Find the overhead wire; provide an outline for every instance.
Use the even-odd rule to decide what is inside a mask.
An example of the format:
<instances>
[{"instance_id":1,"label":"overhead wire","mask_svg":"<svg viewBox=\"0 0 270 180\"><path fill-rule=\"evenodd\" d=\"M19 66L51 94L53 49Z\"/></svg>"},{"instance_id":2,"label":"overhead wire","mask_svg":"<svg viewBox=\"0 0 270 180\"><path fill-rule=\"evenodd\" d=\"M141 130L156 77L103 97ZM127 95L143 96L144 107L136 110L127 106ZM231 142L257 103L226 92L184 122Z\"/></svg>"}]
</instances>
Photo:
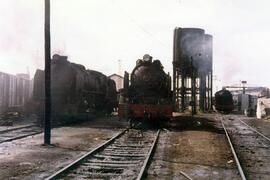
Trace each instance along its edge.
<instances>
[{"instance_id":1,"label":"overhead wire","mask_svg":"<svg viewBox=\"0 0 270 180\"><path fill-rule=\"evenodd\" d=\"M137 20L127 13L126 12L123 8L118 5L114 2L114 4L116 4L116 6L126 18L128 18L130 22L131 22L135 25L143 32L153 39L154 40L156 41L161 45L167 48L171 48L168 45L159 39L155 37L156 36L139 23L138 22Z\"/></svg>"}]
</instances>

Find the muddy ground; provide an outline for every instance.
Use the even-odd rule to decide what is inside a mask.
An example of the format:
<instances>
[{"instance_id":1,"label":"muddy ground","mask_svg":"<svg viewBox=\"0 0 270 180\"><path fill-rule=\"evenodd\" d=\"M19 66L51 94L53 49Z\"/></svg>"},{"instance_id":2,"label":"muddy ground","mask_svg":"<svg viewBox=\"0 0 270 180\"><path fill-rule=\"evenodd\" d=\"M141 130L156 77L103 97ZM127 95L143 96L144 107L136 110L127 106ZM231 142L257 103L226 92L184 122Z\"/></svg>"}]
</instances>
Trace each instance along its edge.
<instances>
[{"instance_id":1,"label":"muddy ground","mask_svg":"<svg viewBox=\"0 0 270 180\"><path fill-rule=\"evenodd\" d=\"M260 132L269 137L270 131L270 123L266 121L248 117L236 115L227 115L223 117L224 121L229 133L237 153L239 155L239 159L242 166L245 174L248 179L263 179L268 180L270 176L270 142L253 131L245 125L238 120L240 119L248 124Z\"/></svg>"},{"instance_id":2,"label":"muddy ground","mask_svg":"<svg viewBox=\"0 0 270 180\"><path fill-rule=\"evenodd\" d=\"M253 127L254 127L260 132L269 137L270 137L270 121L265 119L258 119L250 117L245 117L241 116L243 117L241 118L244 122Z\"/></svg>"},{"instance_id":3,"label":"muddy ground","mask_svg":"<svg viewBox=\"0 0 270 180\"><path fill-rule=\"evenodd\" d=\"M152 162L149 169L147 179L187 179L180 173L183 172L193 179L240 179L238 172L235 165L233 157L227 143L226 137L222 134L217 133L213 132L201 131L197 130L197 131L188 130L188 131L167 131L162 132L159 140L157 149Z\"/></svg>"}]
</instances>

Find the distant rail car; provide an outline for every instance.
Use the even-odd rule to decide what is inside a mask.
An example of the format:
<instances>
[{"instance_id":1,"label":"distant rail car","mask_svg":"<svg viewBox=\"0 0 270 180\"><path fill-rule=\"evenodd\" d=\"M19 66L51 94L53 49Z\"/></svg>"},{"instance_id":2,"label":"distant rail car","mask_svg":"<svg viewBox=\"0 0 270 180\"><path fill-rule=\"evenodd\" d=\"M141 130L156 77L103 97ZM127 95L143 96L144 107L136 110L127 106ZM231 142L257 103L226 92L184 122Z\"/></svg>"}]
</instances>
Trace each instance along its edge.
<instances>
[{"instance_id":1,"label":"distant rail car","mask_svg":"<svg viewBox=\"0 0 270 180\"><path fill-rule=\"evenodd\" d=\"M173 107L172 100L171 81L171 77L163 71L163 67L159 60L152 61L152 57L148 55L144 55L143 59L137 60L136 65L132 72L129 80L128 73L125 74L124 81L124 88L121 94L121 99L119 103L118 114L120 118L143 121L144 120L161 120L168 119L172 117Z\"/></svg>"},{"instance_id":2,"label":"distant rail car","mask_svg":"<svg viewBox=\"0 0 270 180\"><path fill-rule=\"evenodd\" d=\"M215 93L215 101L214 106L215 104L215 109L219 112L228 114L229 113L233 111L234 107L233 97L230 91L223 89L225 90L221 90Z\"/></svg>"},{"instance_id":3,"label":"distant rail car","mask_svg":"<svg viewBox=\"0 0 270 180\"><path fill-rule=\"evenodd\" d=\"M30 77L24 77L29 75L24 74L12 75L6 73L0 72L0 90L1 88L0 95L0 113L2 113L8 111L17 110L22 108L26 104L30 97L31 91L31 82L29 78Z\"/></svg>"},{"instance_id":4,"label":"distant rail car","mask_svg":"<svg viewBox=\"0 0 270 180\"><path fill-rule=\"evenodd\" d=\"M53 124L64 124L72 121L76 121L94 116L98 113L109 114L117 107L117 95L115 82L103 74L97 71L85 69L83 65L72 63L67 60L67 56L61 56L56 54L51 61L51 85L52 107ZM41 114L43 113L44 105L44 71L37 69L34 79L33 99L37 105L37 111Z\"/></svg>"}]
</instances>

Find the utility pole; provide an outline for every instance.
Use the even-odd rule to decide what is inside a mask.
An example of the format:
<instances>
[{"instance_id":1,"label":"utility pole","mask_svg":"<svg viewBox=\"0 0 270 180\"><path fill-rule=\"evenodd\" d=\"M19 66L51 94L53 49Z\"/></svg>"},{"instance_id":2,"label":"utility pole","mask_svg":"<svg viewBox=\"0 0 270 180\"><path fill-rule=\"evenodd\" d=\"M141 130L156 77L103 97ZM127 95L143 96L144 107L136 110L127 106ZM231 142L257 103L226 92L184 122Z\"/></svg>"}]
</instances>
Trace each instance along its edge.
<instances>
[{"instance_id":1,"label":"utility pole","mask_svg":"<svg viewBox=\"0 0 270 180\"><path fill-rule=\"evenodd\" d=\"M44 36L45 42L45 114L44 133L44 144L46 145L50 145L51 143L51 82L50 84L51 78L51 51L50 32L50 0L45 0L45 21L44 32L45 38Z\"/></svg>"}]
</instances>

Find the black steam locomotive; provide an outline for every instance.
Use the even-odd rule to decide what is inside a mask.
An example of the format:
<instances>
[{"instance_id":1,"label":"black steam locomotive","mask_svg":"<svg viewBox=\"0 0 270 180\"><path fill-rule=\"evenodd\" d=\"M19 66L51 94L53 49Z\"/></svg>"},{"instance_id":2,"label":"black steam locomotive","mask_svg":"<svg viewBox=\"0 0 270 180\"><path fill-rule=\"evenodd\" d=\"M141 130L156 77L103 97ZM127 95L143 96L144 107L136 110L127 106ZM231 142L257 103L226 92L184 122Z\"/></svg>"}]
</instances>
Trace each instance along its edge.
<instances>
[{"instance_id":1,"label":"black steam locomotive","mask_svg":"<svg viewBox=\"0 0 270 180\"><path fill-rule=\"evenodd\" d=\"M124 89L122 93L122 99L119 103L118 113L120 118L124 118L134 120L139 120L152 119L156 120L158 119L171 118L173 109L172 103L171 80L170 76L163 71L163 67L160 61L156 60L152 61L152 57L148 55L144 55L143 59L137 60L136 65L131 74L130 83L127 72L125 75L124 81Z\"/></svg>"},{"instance_id":2,"label":"black steam locomotive","mask_svg":"<svg viewBox=\"0 0 270 180\"><path fill-rule=\"evenodd\" d=\"M223 113L227 113L225 114L232 112L232 111L234 108L233 97L230 91L224 89L222 90L221 90L215 93L215 109L220 112Z\"/></svg>"},{"instance_id":3,"label":"black steam locomotive","mask_svg":"<svg viewBox=\"0 0 270 180\"><path fill-rule=\"evenodd\" d=\"M80 119L88 118L100 112L105 114L111 113L117 106L117 95L115 82L103 74L99 72L91 70L86 70L84 66L78 64L72 63L67 60L67 56L61 56L56 54L51 61L51 85L52 107L52 118L55 125L66 123ZM33 99L36 104L38 113L42 116L44 107L44 71L40 70L37 70L34 78Z\"/></svg>"}]
</instances>

